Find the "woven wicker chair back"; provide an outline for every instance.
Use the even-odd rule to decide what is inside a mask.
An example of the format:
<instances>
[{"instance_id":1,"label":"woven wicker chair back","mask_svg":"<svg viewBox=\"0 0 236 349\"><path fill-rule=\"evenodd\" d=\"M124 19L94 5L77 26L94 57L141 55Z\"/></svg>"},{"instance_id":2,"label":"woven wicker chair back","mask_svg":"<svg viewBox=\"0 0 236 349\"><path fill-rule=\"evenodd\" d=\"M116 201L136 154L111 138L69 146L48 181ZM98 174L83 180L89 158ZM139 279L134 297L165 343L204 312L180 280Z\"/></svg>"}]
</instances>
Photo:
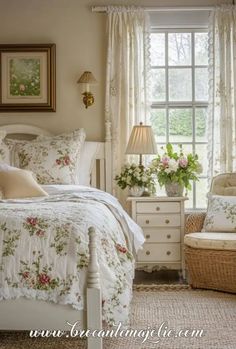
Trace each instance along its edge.
<instances>
[{"instance_id":1,"label":"woven wicker chair back","mask_svg":"<svg viewBox=\"0 0 236 349\"><path fill-rule=\"evenodd\" d=\"M217 195L232 196L236 196L236 172L234 173L226 173L215 176L212 180L210 192L213 194Z\"/></svg>"}]
</instances>

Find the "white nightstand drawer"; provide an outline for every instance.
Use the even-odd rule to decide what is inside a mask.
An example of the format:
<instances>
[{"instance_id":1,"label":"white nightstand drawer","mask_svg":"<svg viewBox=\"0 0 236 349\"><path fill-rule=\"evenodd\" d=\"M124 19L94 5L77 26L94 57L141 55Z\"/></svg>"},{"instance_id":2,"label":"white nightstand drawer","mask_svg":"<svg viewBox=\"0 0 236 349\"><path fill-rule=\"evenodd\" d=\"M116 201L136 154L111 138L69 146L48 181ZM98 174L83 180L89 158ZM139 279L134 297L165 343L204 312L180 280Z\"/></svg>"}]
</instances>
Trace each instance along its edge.
<instances>
[{"instance_id":1,"label":"white nightstand drawer","mask_svg":"<svg viewBox=\"0 0 236 349\"><path fill-rule=\"evenodd\" d=\"M145 243L143 250L141 250L138 254L138 262L149 262L153 261L157 262L176 261L180 261L180 244L178 243L166 244L153 244Z\"/></svg>"},{"instance_id":2,"label":"white nightstand drawer","mask_svg":"<svg viewBox=\"0 0 236 349\"><path fill-rule=\"evenodd\" d=\"M164 228L143 228L144 234L146 241L146 243L154 243L159 242L163 243L163 242L167 243L180 242L180 229L178 228L172 228L168 229Z\"/></svg>"},{"instance_id":3,"label":"white nightstand drawer","mask_svg":"<svg viewBox=\"0 0 236 349\"><path fill-rule=\"evenodd\" d=\"M178 214L173 214L169 215L165 214L159 214L153 215L155 214L149 215L145 214L138 214L137 217L137 222L141 227L158 226L167 227L171 227L175 226L176 227L180 226L180 215Z\"/></svg>"},{"instance_id":4,"label":"white nightstand drawer","mask_svg":"<svg viewBox=\"0 0 236 349\"><path fill-rule=\"evenodd\" d=\"M179 213L180 211L180 203L178 202L137 202L137 213Z\"/></svg>"}]
</instances>

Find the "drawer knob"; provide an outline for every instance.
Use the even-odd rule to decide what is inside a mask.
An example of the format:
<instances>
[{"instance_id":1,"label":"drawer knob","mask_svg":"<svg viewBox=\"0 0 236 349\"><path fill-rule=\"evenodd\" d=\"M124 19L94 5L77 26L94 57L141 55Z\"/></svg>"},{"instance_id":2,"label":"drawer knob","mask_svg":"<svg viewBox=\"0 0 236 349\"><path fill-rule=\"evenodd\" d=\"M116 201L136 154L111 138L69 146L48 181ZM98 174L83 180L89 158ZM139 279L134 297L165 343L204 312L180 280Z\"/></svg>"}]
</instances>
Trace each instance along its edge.
<instances>
[{"instance_id":1,"label":"drawer knob","mask_svg":"<svg viewBox=\"0 0 236 349\"><path fill-rule=\"evenodd\" d=\"M150 255L150 251L146 251L146 255Z\"/></svg>"},{"instance_id":2,"label":"drawer knob","mask_svg":"<svg viewBox=\"0 0 236 349\"><path fill-rule=\"evenodd\" d=\"M170 223L169 219L166 219L165 222L167 224L169 224Z\"/></svg>"},{"instance_id":3,"label":"drawer knob","mask_svg":"<svg viewBox=\"0 0 236 349\"><path fill-rule=\"evenodd\" d=\"M170 239L171 237L171 235L169 233L167 236L167 239Z\"/></svg>"},{"instance_id":4,"label":"drawer knob","mask_svg":"<svg viewBox=\"0 0 236 349\"><path fill-rule=\"evenodd\" d=\"M159 211L160 209L160 207L158 205L156 208L156 211Z\"/></svg>"},{"instance_id":5,"label":"drawer knob","mask_svg":"<svg viewBox=\"0 0 236 349\"><path fill-rule=\"evenodd\" d=\"M151 222L148 220L146 220L146 224L149 224Z\"/></svg>"},{"instance_id":6,"label":"drawer knob","mask_svg":"<svg viewBox=\"0 0 236 349\"><path fill-rule=\"evenodd\" d=\"M146 239L149 239L150 237L150 235L148 233L146 236Z\"/></svg>"},{"instance_id":7,"label":"drawer knob","mask_svg":"<svg viewBox=\"0 0 236 349\"><path fill-rule=\"evenodd\" d=\"M171 254L170 250L169 252L168 250L166 254L169 256Z\"/></svg>"}]
</instances>

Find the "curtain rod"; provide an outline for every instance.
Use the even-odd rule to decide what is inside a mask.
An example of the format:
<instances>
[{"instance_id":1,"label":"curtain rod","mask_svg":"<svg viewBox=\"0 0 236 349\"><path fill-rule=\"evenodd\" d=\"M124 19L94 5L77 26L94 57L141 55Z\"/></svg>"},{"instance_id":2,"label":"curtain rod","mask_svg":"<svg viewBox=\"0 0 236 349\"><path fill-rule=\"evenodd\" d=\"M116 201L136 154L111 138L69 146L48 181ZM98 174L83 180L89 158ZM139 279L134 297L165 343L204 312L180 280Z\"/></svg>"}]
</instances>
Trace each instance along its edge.
<instances>
[{"instance_id":1,"label":"curtain rod","mask_svg":"<svg viewBox=\"0 0 236 349\"><path fill-rule=\"evenodd\" d=\"M179 11L209 11L215 8L213 7L215 6L206 6L184 7L178 6L180 7L143 7L144 10L150 12L160 12ZM92 12L96 12L105 13L107 12L107 6L93 6L92 8Z\"/></svg>"}]
</instances>

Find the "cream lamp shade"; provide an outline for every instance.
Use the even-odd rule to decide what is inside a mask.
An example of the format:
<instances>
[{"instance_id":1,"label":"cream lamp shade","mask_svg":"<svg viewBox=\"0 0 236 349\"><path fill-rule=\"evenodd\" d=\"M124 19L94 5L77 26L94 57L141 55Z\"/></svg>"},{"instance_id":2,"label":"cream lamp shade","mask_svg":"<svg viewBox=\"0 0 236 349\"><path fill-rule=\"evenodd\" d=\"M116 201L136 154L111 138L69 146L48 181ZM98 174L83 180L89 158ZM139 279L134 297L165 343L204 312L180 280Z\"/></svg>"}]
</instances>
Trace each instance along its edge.
<instances>
[{"instance_id":1,"label":"cream lamp shade","mask_svg":"<svg viewBox=\"0 0 236 349\"><path fill-rule=\"evenodd\" d=\"M157 149L155 140L152 128L151 129L151 126L140 124L133 127L129 140L126 150L126 154L139 154L140 156L140 165L142 165L142 154L155 154L157 153Z\"/></svg>"},{"instance_id":2,"label":"cream lamp shade","mask_svg":"<svg viewBox=\"0 0 236 349\"><path fill-rule=\"evenodd\" d=\"M97 81L92 73L93 72L87 71L85 71L80 77L77 82L77 83L86 84L96 84L97 82Z\"/></svg>"}]
</instances>

